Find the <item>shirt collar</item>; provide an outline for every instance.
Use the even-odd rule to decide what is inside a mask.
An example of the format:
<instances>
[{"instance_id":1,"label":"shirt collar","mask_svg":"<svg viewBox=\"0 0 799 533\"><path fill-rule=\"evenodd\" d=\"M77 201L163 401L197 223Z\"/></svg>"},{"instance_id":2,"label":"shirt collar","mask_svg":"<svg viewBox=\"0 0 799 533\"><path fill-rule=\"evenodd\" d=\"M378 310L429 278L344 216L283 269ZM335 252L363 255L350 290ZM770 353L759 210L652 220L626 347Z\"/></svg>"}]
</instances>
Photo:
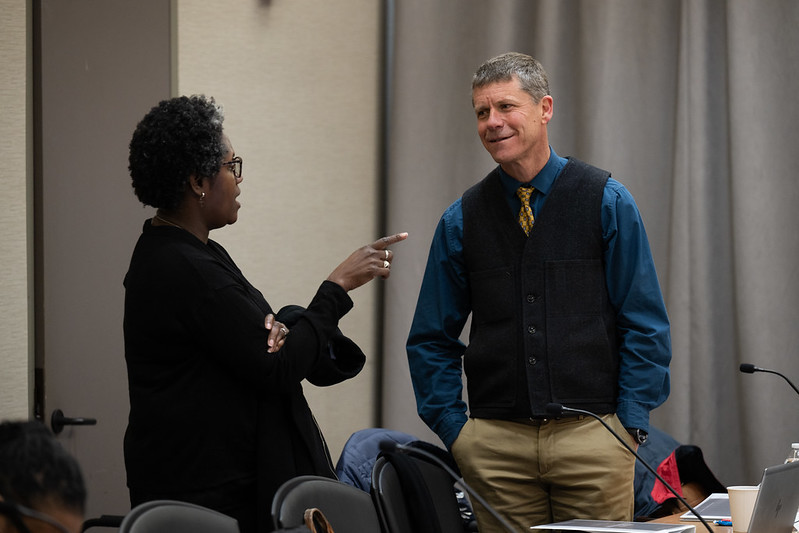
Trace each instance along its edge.
<instances>
[{"instance_id":1,"label":"shirt collar","mask_svg":"<svg viewBox=\"0 0 799 533\"><path fill-rule=\"evenodd\" d=\"M500 175L503 186L508 194L514 195L519 186L531 186L544 195L548 194L555 180L566 164L568 160L557 155L550 145L550 156L546 164L536 176L529 183L521 183L512 177L499 166Z\"/></svg>"}]
</instances>

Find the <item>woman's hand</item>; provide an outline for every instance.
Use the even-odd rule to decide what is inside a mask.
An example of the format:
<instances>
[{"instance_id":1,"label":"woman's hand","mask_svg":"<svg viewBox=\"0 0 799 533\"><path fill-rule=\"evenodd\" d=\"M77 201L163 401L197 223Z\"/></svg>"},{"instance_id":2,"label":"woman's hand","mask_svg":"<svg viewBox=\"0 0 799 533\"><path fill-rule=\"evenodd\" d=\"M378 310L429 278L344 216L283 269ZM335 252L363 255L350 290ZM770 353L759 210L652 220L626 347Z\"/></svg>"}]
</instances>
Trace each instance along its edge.
<instances>
[{"instance_id":1,"label":"woman's hand","mask_svg":"<svg viewBox=\"0 0 799 533\"><path fill-rule=\"evenodd\" d=\"M355 251L330 274L327 279L338 284L347 291L357 288L377 277L388 278L390 274L391 261L394 255L388 247L407 238L408 234L405 232L383 237L370 245L364 246Z\"/></svg>"},{"instance_id":2,"label":"woman's hand","mask_svg":"<svg viewBox=\"0 0 799 533\"><path fill-rule=\"evenodd\" d=\"M273 314L268 314L265 318L265 328L270 331L267 342L268 346L267 353L273 353L279 351L282 347L289 332L288 328L282 323L275 320Z\"/></svg>"}]
</instances>

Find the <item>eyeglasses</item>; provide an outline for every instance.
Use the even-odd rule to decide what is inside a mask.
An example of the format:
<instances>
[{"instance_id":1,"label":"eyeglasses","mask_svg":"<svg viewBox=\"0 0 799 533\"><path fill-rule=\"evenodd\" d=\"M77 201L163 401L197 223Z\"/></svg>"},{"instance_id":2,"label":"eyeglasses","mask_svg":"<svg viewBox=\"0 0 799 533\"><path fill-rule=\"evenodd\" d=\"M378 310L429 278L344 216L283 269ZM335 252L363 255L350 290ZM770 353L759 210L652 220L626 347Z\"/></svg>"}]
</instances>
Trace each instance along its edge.
<instances>
[{"instance_id":1,"label":"eyeglasses","mask_svg":"<svg viewBox=\"0 0 799 533\"><path fill-rule=\"evenodd\" d=\"M242 172L243 161L241 157L235 157L230 161L222 163L222 166L230 166L233 172L235 178L237 179L241 178Z\"/></svg>"},{"instance_id":2,"label":"eyeglasses","mask_svg":"<svg viewBox=\"0 0 799 533\"><path fill-rule=\"evenodd\" d=\"M56 520L48 515L21 505L8 501L0 500L0 515L6 515L20 533L30 533L30 530L21 518L24 517L41 521L56 529L60 533L70 533L70 531Z\"/></svg>"}]
</instances>

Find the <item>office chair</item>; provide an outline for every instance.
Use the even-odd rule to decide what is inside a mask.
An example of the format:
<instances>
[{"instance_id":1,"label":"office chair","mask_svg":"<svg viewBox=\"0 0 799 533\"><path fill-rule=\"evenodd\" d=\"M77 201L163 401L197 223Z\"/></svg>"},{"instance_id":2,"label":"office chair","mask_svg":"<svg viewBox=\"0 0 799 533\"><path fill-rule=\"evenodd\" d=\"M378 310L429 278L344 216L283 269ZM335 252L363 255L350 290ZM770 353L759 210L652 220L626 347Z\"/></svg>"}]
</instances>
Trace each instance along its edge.
<instances>
[{"instance_id":1,"label":"office chair","mask_svg":"<svg viewBox=\"0 0 799 533\"><path fill-rule=\"evenodd\" d=\"M401 454L383 454L376 460L372 473L372 495L375 501L379 517L385 533L464 533L465 527L453 486L454 482L446 471L438 466L419 458Z\"/></svg>"},{"instance_id":2,"label":"office chair","mask_svg":"<svg viewBox=\"0 0 799 533\"><path fill-rule=\"evenodd\" d=\"M185 502L166 500L156 500L141 504L132 509L123 519L119 529L119 533L239 533L238 523L235 519L211 509Z\"/></svg>"},{"instance_id":3,"label":"office chair","mask_svg":"<svg viewBox=\"0 0 799 533\"><path fill-rule=\"evenodd\" d=\"M375 506L369 494L357 488L336 480L319 476L299 476L286 482L278 489L273 500L271 511L275 528L290 528L304 525L303 515L306 509L317 508L321 510L336 533L380 533L380 523Z\"/></svg>"}]
</instances>

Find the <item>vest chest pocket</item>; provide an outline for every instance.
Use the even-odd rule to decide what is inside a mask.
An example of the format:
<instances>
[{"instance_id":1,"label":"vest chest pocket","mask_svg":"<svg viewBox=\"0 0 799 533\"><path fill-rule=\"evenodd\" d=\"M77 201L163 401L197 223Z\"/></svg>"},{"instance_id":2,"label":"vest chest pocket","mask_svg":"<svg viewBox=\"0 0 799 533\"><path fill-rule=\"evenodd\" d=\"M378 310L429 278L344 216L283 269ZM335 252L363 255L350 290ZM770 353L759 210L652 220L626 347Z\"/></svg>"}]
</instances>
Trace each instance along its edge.
<instances>
[{"instance_id":1,"label":"vest chest pocket","mask_svg":"<svg viewBox=\"0 0 799 533\"><path fill-rule=\"evenodd\" d=\"M470 273L471 300L473 316L472 320L479 324L492 323L507 320L513 318L514 302L516 301L514 287L514 268L509 266L488 270Z\"/></svg>"}]
</instances>

